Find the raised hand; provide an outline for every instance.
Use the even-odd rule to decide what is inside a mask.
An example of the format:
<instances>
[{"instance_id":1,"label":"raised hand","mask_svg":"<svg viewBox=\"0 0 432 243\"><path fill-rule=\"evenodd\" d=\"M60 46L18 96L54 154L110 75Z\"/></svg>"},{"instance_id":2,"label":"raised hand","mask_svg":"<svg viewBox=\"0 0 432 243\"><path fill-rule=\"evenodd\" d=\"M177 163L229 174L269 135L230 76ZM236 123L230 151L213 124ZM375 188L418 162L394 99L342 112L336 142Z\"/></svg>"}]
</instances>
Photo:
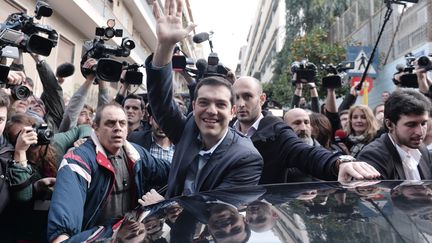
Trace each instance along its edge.
<instances>
[{"instance_id":1,"label":"raised hand","mask_svg":"<svg viewBox=\"0 0 432 243\"><path fill-rule=\"evenodd\" d=\"M156 1L153 2L153 13L156 19L157 24L156 27L156 31L158 40L158 44L153 60L153 64L157 66L164 66L170 62L174 47L176 43L182 40L195 28L195 24L190 24L185 28L183 27L182 20L182 0L166 0L163 12L161 10L158 5Z\"/></svg>"}]
</instances>

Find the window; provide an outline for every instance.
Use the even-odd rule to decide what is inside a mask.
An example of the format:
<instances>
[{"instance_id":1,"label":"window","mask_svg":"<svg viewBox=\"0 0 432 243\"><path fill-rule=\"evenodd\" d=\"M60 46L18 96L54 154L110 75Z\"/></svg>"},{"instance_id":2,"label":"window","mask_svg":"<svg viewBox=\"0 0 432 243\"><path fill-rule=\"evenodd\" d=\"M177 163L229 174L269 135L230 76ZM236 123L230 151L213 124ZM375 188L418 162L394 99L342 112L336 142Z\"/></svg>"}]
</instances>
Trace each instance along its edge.
<instances>
[{"instance_id":1,"label":"window","mask_svg":"<svg viewBox=\"0 0 432 243\"><path fill-rule=\"evenodd\" d=\"M59 65L66 62L73 63L74 61L74 55L75 47L74 43L70 41L63 36L60 36L58 43L58 47L57 64Z\"/></svg>"}]
</instances>

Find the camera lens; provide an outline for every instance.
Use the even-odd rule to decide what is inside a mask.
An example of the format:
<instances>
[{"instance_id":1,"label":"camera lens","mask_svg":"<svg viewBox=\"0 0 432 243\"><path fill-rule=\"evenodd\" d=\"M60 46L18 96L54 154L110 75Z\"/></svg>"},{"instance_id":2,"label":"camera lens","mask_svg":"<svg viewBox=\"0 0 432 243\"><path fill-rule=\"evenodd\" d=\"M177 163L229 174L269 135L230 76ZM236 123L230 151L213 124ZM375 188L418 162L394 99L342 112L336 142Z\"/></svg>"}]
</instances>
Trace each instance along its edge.
<instances>
[{"instance_id":1,"label":"camera lens","mask_svg":"<svg viewBox=\"0 0 432 243\"><path fill-rule=\"evenodd\" d=\"M100 59L98 62L96 69L96 73L97 77L101 80L113 82L116 82L120 80L120 78L122 70L122 63L119 62L114 60L106 59Z\"/></svg>"},{"instance_id":2,"label":"camera lens","mask_svg":"<svg viewBox=\"0 0 432 243\"><path fill-rule=\"evenodd\" d=\"M13 88L11 90L12 97L16 100L24 100L28 98L31 94L31 92L28 87L24 86L13 86Z\"/></svg>"},{"instance_id":3,"label":"camera lens","mask_svg":"<svg viewBox=\"0 0 432 243\"><path fill-rule=\"evenodd\" d=\"M105 31L105 36L108 38L113 38L115 35L115 30L112 28L106 28Z\"/></svg>"}]
</instances>

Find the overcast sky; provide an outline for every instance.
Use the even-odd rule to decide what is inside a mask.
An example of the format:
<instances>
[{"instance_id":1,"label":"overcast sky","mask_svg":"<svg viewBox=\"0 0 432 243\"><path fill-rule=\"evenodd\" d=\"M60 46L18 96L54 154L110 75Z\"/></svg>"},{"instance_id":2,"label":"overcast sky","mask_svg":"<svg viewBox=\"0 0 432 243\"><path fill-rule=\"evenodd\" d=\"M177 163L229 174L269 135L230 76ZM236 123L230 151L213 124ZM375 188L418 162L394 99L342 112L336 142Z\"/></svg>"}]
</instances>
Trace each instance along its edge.
<instances>
[{"instance_id":1,"label":"overcast sky","mask_svg":"<svg viewBox=\"0 0 432 243\"><path fill-rule=\"evenodd\" d=\"M234 71L237 64L240 47L247 44L246 40L249 29L256 11L258 0L190 0L194 22L198 25L196 28L196 33L214 31L213 42L214 51L218 54L220 62ZM203 44L207 51L204 55L208 55L210 49L207 42Z\"/></svg>"}]
</instances>

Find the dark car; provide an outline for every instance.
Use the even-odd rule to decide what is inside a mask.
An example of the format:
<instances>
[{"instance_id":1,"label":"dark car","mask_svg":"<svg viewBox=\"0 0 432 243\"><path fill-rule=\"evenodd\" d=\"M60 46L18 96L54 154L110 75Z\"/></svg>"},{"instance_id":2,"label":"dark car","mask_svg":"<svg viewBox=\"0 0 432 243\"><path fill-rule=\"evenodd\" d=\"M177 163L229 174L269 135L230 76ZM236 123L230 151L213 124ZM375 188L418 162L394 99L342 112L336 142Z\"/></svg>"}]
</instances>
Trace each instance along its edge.
<instances>
[{"instance_id":1,"label":"dark car","mask_svg":"<svg viewBox=\"0 0 432 243\"><path fill-rule=\"evenodd\" d=\"M283 184L251 187L233 188L196 194L164 201L146 208L140 208L127 215L122 224L140 221L146 230L134 236L127 242L296 242L432 242L432 181L359 181L345 185L335 182L322 182ZM115 237L124 237L125 230L121 231Z\"/></svg>"}]
</instances>

